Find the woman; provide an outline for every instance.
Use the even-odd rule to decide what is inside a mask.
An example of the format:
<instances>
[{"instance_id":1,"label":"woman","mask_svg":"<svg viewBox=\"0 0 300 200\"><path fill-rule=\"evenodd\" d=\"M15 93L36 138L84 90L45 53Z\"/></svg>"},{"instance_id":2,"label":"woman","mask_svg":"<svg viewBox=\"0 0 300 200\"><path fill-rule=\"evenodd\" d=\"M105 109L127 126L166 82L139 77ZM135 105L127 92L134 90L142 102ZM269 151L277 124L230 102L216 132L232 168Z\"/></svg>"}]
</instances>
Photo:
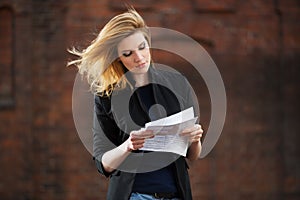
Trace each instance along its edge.
<instances>
[{"instance_id":1,"label":"woman","mask_svg":"<svg viewBox=\"0 0 300 200\"><path fill-rule=\"evenodd\" d=\"M110 178L107 199L115 200L129 199L133 200L154 199L192 199L188 173L185 157L168 153L155 152L155 156L150 152L140 150L148 139L156 137L152 131L142 129L147 122L174 114L195 105L192 95L192 90L186 79L177 73L156 69L151 61L150 46L150 35L147 27L141 16L133 8L128 11L116 16L107 23L93 42L84 50L80 52L74 49L70 52L80 57L79 59L68 63L77 65L80 73L86 76L91 88L95 92L94 135L94 159L99 172ZM192 161L199 157L201 150L201 139L203 131L201 125L197 124L182 131L180 136L188 139L190 145L187 152L186 158ZM161 109L151 109L155 107Z\"/></svg>"}]
</instances>

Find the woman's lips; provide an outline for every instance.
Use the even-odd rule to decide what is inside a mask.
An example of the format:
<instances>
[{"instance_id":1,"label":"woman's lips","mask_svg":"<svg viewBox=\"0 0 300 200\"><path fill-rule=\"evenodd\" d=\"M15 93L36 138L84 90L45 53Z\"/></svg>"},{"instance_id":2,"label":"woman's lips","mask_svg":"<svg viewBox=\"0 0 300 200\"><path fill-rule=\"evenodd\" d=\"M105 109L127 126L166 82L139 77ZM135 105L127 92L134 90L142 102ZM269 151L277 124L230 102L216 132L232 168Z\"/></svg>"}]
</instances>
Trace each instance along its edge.
<instances>
[{"instance_id":1,"label":"woman's lips","mask_svg":"<svg viewBox=\"0 0 300 200\"><path fill-rule=\"evenodd\" d=\"M137 66L135 67L138 68L140 69L145 67L146 66L146 62L145 62L141 64L140 64Z\"/></svg>"}]
</instances>

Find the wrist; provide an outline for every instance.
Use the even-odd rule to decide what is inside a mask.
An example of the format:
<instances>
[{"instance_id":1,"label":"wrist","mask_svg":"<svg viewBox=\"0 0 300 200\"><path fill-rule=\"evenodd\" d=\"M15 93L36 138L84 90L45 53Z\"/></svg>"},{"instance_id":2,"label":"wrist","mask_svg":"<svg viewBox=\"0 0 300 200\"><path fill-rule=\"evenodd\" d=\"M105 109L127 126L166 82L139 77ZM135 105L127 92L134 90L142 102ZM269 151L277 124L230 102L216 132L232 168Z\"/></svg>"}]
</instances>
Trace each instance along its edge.
<instances>
[{"instance_id":1,"label":"wrist","mask_svg":"<svg viewBox=\"0 0 300 200\"><path fill-rule=\"evenodd\" d=\"M121 150L125 153L129 153L133 151L132 150L130 147L129 143L129 139L128 139L119 146L120 150Z\"/></svg>"},{"instance_id":2,"label":"wrist","mask_svg":"<svg viewBox=\"0 0 300 200\"><path fill-rule=\"evenodd\" d=\"M194 145L199 145L199 142L201 145L201 141L199 140L195 140L197 141L189 141L189 146Z\"/></svg>"}]
</instances>

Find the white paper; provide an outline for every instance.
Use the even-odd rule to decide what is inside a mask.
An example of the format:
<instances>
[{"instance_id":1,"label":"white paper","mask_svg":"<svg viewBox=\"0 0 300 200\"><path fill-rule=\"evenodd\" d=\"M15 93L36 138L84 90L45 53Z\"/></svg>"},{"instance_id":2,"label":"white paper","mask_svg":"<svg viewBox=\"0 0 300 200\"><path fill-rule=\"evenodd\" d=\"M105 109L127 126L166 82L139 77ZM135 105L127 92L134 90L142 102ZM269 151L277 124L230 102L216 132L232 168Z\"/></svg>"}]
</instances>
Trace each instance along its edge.
<instances>
[{"instance_id":1,"label":"white paper","mask_svg":"<svg viewBox=\"0 0 300 200\"><path fill-rule=\"evenodd\" d=\"M142 150L168 152L176 153L185 157L187 152L188 146L188 139L179 135L185 128L192 127L195 123L198 117L194 117L194 111L192 106L190 108L170 116L154 121L150 122L145 125L145 130L152 130L156 136L153 138L145 140L144 147L140 149Z\"/></svg>"}]
</instances>

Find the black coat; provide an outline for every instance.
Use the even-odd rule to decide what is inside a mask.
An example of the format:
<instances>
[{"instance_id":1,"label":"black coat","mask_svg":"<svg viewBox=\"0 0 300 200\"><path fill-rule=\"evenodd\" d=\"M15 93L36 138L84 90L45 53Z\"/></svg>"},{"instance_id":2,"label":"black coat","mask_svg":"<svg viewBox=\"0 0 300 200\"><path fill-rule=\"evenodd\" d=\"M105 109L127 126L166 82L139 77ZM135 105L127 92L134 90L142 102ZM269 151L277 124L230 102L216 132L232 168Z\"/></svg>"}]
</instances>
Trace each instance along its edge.
<instances>
[{"instance_id":1,"label":"black coat","mask_svg":"<svg viewBox=\"0 0 300 200\"><path fill-rule=\"evenodd\" d=\"M94 134L94 142L93 146L95 162L99 172L105 176L110 178L107 199L112 200L125 200L129 199L135 176L135 172L142 167L146 169L150 162L146 162L151 159L151 163L173 162L174 170L176 177L177 187L181 198L185 200L192 199L188 171L188 166L184 157L169 153L164 153L154 152L149 160L148 153L131 153L129 157L123 162L119 168L111 173L107 173L102 166L102 157L104 153L120 145L129 137L129 133L133 130L139 130L146 122L150 121L148 114L145 110L137 93L135 92L136 88L132 88L128 86L124 89L114 92L112 96L95 96L95 110L93 130ZM150 80L154 95L155 102L163 106L168 116L190 107L194 105L194 110L198 110L195 103L195 96L189 83L183 76L178 73L162 70L155 69L150 66ZM134 85L134 81L127 74L127 78L132 85Z\"/></svg>"}]
</instances>

